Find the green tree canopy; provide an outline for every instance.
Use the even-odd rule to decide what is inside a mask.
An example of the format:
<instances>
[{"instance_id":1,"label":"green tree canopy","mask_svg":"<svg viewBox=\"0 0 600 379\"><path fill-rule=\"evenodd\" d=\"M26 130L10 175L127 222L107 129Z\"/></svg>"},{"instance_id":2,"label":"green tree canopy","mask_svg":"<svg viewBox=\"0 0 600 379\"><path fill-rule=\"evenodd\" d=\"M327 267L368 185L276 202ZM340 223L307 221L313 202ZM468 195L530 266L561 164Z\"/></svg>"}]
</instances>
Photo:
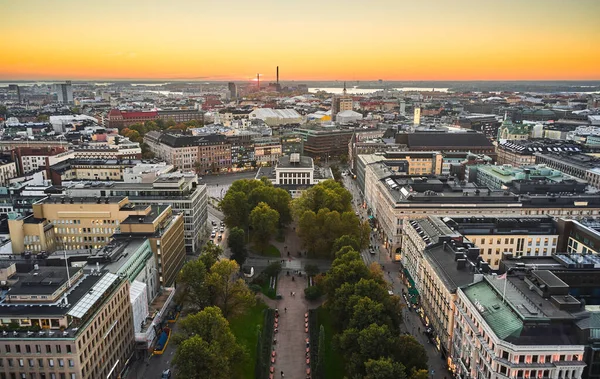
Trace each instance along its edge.
<instances>
[{"instance_id":1,"label":"green tree canopy","mask_svg":"<svg viewBox=\"0 0 600 379\"><path fill-rule=\"evenodd\" d=\"M233 227L235 228L230 229L228 239L228 246L232 253L232 257L239 265L243 265L246 259L247 255L246 247L245 234L244 230L238 227Z\"/></svg>"},{"instance_id":2,"label":"green tree canopy","mask_svg":"<svg viewBox=\"0 0 600 379\"><path fill-rule=\"evenodd\" d=\"M389 358L380 358L376 360L370 359L365 364L366 374L365 379L407 379L405 368L401 363L393 361Z\"/></svg>"},{"instance_id":3,"label":"green tree canopy","mask_svg":"<svg viewBox=\"0 0 600 379\"><path fill-rule=\"evenodd\" d=\"M250 214L250 226L252 227L253 237L256 244L263 247L268 245L270 238L275 234L279 220L279 213L275 210L271 208L268 204L261 202L254 208Z\"/></svg>"},{"instance_id":4,"label":"green tree canopy","mask_svg":"<svg viewBox=\"0 0 600 379\"><path fill-rule=\"evenodd\" d=\"M182 320L179 327L181 332L180 339L185 339L178 347L174 360L177 367L177 378L208 378L223 379L231 377L233 367L246 358L243 349L236 341L234 336L230 329L228 321L224 318L219 307L206 307L205 309Z\"/></svg>"},{"instance_id":5,"label":"green tree canopy","mask_svg":"<svg viewBox=\"0 0 600 379\"><path fill-rule=\"evenodd\" d=\"M201 309L210 304L210 296L209 289L206 283L207 272L205 264L200 260L192 260L187 262L186 262L179 274L179 281L183 287L182 295L183 301L188 303L197 309Z\"/></svg>"},{"instance_id":6,"label":"green tree canopy","mask_svg":"<svg viewBox=\"0 0 600 379\"><path fill-rule=\"evenodd\" d=\"M239 278L239 267L235 261L225 259L217 262L213 265L207 278L207 282L209 286L213 298L214 304L221 308L223 314L227 319L244 312L248 308L254 305L255 301L254 295L249 289L243 279Z\"/></svg>"},{"instance_id":7,"label":"green tree canopy","mask_svg":"<svg viewBox=\"0 0 600 379\"><path fill-rule=\"evenodd\" d=\"M220 246L213 243L208 243L204 245L204 246L198 259L199 261L203 262L207 269L211 269L215 263L219 260L219 257L223 254L223 250Z\"/></svg>"}]
</instances>

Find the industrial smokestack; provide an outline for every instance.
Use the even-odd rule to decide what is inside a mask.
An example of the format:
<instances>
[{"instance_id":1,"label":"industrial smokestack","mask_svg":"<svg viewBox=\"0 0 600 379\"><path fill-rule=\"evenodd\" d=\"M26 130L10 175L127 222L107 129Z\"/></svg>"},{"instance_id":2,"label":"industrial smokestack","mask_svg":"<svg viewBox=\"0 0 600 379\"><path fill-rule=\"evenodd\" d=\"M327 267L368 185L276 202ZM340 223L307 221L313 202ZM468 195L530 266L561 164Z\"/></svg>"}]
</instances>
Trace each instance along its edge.
<instances>
[{"instance_id":1,"label":"industrial smokestack","mask_svg":"<svg viewBox=\"0 0 600 379\"><path fill-rule=\"evenodd\" d=\"M276 83L279 84L279 68L277 65L276 70Z\"/></svg>"}]
</instances>

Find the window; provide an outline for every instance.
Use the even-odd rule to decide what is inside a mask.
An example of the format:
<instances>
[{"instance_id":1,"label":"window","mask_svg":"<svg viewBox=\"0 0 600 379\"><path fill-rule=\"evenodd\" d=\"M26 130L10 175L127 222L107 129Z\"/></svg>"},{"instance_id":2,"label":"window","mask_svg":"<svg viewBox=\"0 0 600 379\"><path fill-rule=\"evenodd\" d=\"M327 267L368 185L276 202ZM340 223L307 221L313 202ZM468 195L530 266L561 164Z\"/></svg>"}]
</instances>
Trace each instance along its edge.
<instances>
[{"instance_id":1,"label":"window","mask_svg":"<svg viewBox=\"0 0 600 379\"><path fill-rule=\"evenodd\" d=\"M58 359L59 368L60 367L64 367L64 359Z\"/></svg>"},{"instance_id":2,"label":"window","mask_svg":"<svg viewBox=\"0 0 600 379\"><path fill-rule=\"evenodd\" d=\"M25 345L26 353L31 353L31 346L29 345Z\"/></svg>"},{"instance_id":3,"label":"window","mask_svg":"<svg viewBox=\"0 0 600 379\"><path fill-rule=\"evenodd\" d=\"M15 348L17 353L21 353L21 346L17 344L16 346L15 344Z\"/></svg>"},{"instance_id":4,"label":"window","mask_svg":"<svg viewBox=\"0 0 600 379\"><path fill-rule=\"evenodd\" d=\"M50 367L54 367L54 359L48 359L49 368Z\"/></svg>"},{"instance_id":5,"label":"window","mask_svg":"<svg viewBox=\"0 0 600 379\"><path fill-rule=\"evenodd\" d=\"M52 352L51 349L51 345L46 345L46 353L50 353Z\"/></svg>"},{"instance_id":6,"label":"window","mask_svg":"<svg viewBox=\"0 0 600 379\"><path fill-rule=\"evenodd\" d=\"M5 351L6 353L10 353L11 352L11 348L10 345L5 345Z\"/></svg>"}]
</instances>

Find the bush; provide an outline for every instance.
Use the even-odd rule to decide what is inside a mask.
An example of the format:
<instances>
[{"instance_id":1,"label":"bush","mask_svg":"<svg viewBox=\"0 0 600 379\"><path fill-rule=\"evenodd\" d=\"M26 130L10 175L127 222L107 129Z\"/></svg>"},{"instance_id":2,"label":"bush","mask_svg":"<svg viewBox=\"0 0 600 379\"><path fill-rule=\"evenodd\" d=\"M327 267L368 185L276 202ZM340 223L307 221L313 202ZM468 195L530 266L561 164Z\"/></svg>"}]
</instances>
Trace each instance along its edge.
<instances>
[{"instance_id":1,"label":"bush","mask_svg":"<svg viewBox=\"0 0 600 379\"><path fill-rule=\"evenodd\" d=\"M261 286L258 284L251 284L249 287L249 289L255 293L257 293L261 291Z\"/></svg>"},{"instance_id":2,"label":"bush","mask_svg":"<svg viewBox=\"0 0 600 379\"><path fill-rule=\"evenodd\" d=\"M268 266L267 266L263 272L267 277L276 276L280 273L282 269L282 264L278 261L273 263L272 263Z\"/></svg>"},{"instance_id":3,"label":"bush","mask_svg":"<svg viewBox=\"0 0 600 379\"><path fill-rule=\"evenodd\" d=\"M321 288L318 286L310 286L312 287L308 287L304 290L305 298L308 300L315 300L319 299L322 295L323 294Z\"/></svg>"}]
</instances>

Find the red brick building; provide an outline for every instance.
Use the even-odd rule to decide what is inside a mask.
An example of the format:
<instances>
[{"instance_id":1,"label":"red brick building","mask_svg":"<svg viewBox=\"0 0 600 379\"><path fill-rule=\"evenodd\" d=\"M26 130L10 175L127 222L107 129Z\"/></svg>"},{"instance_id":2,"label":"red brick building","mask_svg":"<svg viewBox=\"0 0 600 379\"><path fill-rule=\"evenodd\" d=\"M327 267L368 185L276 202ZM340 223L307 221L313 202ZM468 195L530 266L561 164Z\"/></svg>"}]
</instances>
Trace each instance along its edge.
<instances>
[{"instance_id":1,"label":"red brick building","mask_svg":"<svg viewBox=\"0 0 600 379\"><path fill-rule=\"evenodd\" d=\"M138 123L143 123L147 121L153 121L159 118L159 115L157 111L151 111L131 112L121 111L117 109L112 109L109 113L107 117L108 124L107 127L112 128L117 128L121 129L130 125Z\"/></svg>"}]
</instances>

